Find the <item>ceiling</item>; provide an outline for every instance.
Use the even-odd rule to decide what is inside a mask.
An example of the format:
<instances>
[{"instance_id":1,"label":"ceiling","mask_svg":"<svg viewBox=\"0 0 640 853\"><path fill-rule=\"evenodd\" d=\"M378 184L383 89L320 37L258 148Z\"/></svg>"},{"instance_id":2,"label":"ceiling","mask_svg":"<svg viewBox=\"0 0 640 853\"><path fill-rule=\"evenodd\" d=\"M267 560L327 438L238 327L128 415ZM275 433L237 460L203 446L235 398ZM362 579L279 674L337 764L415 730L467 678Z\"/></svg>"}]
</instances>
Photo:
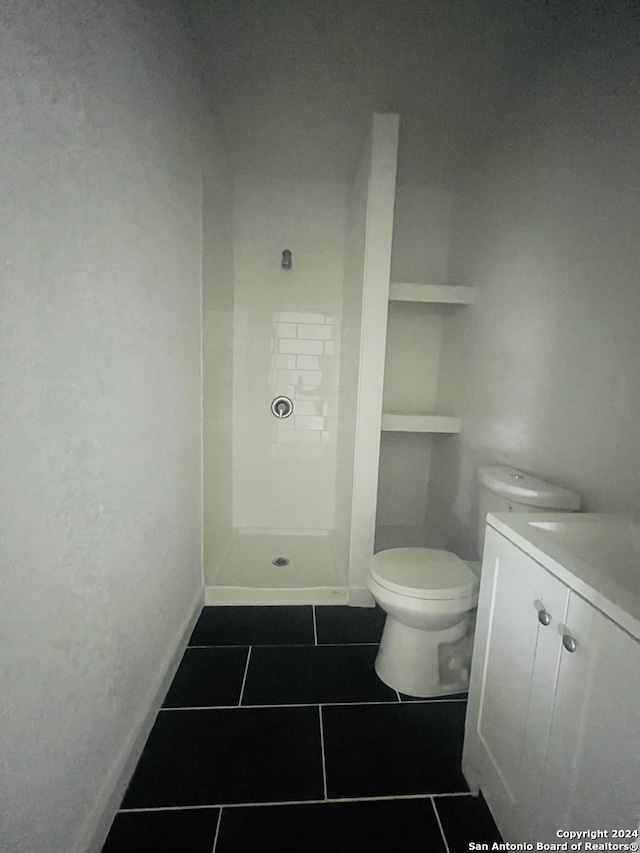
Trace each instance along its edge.
<instances>
[{"instance_id":1,"label":"ceiling","mask_svg":"<svg viewBox=\"0 0 640 853\"><path fill-rule=\"evenodd\" d=\"M201 28L207 56L207 91L233 167L239 171L310 180L348 180L353 172L373 111L398 112L402 118L398 182L447 187L454 183L509 105L533 75L567 49L579 19L583 31L592 26L584 16L586 6L607 10L612 2L556 0L199 0Z\"/></svg>"}]
</instances>

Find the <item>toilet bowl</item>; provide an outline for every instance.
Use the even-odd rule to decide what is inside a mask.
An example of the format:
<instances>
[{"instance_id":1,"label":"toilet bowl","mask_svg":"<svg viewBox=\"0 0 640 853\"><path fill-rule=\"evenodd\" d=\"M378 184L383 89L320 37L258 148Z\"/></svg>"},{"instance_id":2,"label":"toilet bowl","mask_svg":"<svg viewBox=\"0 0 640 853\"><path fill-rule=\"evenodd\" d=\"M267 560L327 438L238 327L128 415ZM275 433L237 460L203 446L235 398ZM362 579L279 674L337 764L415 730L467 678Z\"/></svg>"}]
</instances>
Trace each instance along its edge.
<instances>
[{"instance_id":1,"label":"toilet bowl","mask_svg":"<svg viewBox=\"0 0 640 853\"><path fill-rule=\"evenodd\" d=\"M373 597L387 615L375 667L382 681L399 692L418 697L442 695L466 691L468 686L472 631L479 584L477 576L461 559L451 552L422 548L396 548L378 552L370 560L368 584Z\"/></svg>"},{"instance_id":2,"label":"toilet bowl","mask_svg":"<svg viewBox=\"0 0 640 853\"><path fill-rule=\"evenodd\" d=\"M399 692L418 697L427 697L467 691L479 580L468 564L451 552L424 548L394 548L376 553L370 560L368 584L374 599L387 614L375 668L382 681ZM579 511L580 495L536 478L524 472L504 466L483 466L478 469L478 546L482 554L487 513L512 512Z\"/></svg>"}]
</instances>

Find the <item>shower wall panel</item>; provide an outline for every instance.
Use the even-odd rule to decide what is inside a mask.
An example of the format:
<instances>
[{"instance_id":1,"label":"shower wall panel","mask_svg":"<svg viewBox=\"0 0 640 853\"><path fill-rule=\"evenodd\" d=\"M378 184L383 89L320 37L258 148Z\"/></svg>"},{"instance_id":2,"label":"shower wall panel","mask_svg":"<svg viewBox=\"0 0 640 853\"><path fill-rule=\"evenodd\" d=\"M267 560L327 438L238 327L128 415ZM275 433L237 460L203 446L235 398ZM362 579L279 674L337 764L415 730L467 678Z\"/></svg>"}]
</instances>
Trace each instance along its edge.
<instances>
[{"instance_id":1,"label":"shower wall panel","mask_svg":"<svg viewBox=\"0 0 640 853\"><path fill-rule=\"evenodd\" d=\"M346 187L340 184L279 180L242 174L235 177L233 200L234 303L233 307L232 384L230 397L218 404L229 407L231 422L230 491L227 495L228 528L218 530L216 553L209 565L210 600L226 600L244 590L257 590L257 600L271 600L266 590L278 590L278 600L287 600L286 589L345 587L346 565L338 572L334 548L336 521L336 447L346 215ZM292 416L278 420L271 411L272 400L282 394L293 402ZM292 252L292 269L282 268L282 251ZM289 564L273 565L280 558Z\"/></svg>"},{"instance_id":2,"label":"shower wall panel","mask_svg":"<svg viewBox=\"0 0 640 853\"><path fill-rule=\"evenodd\" d=\"M362 271L361 285L350 273L349 286L359 287L362 293L358 361L357 404L355 408L355 432L351 516L349 536L349 602L353 605L373 603L367 584L369 560L373 553L374 541L386 334L398 136L398 116L393 114L376 114L373 119L371 137L364 150L360 168L368 172L364 228L360 241L363 253L362 262L356 261L351 272ZM356 226L362 217L357 215L355 221ZM354 248L350 241L350 255Z\"/></svg>"},{"instance_id":3,"label":"shower wall panel","mask_svg":"<svg viewBox=\"0 0 640 853\"><path fill-rule=\"evenodd\" d=\"M371 167L371 135L363 149L354 182L349 191L346 235L340 378L340 399L337 444L338 463L337 472L336 506L337 512L336 540L337 559L347 566L350 560L356 421L357 416L365 254L368 192Z\"/></svg>"}]
</instances>

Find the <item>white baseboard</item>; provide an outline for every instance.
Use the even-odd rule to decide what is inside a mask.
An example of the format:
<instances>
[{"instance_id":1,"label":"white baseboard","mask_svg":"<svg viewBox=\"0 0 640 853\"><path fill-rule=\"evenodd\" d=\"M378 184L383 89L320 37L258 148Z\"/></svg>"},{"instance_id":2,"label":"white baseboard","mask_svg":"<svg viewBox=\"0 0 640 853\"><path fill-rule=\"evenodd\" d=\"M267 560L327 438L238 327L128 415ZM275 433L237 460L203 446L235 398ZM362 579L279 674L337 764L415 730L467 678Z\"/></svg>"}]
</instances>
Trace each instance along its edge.
<instances>
[{"instance_id":1,"label":"white baseboard","mask_svg":"<svg viewBox=\"0 0 640 853\"><path fill-rule=\"evenodd\" d=\"M183 624L179 642L157 671L154 684L147 693L147 701L141 704L141 713L131 726L130 735L125 741L105 780L94 809L87 819L79 841L75 848L75 853L100 853L131 778L166 694L175 674L203 605L202 589L199 591Z\"/></svg>"}]
</instances>

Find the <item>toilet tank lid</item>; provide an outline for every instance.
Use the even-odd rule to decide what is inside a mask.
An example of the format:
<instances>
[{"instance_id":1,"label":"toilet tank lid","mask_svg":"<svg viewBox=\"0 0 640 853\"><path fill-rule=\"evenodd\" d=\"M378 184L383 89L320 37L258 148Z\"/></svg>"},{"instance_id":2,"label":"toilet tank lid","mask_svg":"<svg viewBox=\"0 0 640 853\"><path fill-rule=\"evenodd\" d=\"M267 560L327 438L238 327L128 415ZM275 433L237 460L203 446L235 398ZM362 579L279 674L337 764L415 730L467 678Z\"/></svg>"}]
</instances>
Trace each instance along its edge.
<instances>
[{"instance_id":1,"label":"toilet tank lid","mask_svg":"<svg viewBox=\"0 0 640 853\"><path fill-rule=\"evenodd\" d=\"M483 486L493 492L526 505L547 508L551 510L570 510L575 511L580 508L581 499L578 494L536 478L524 472L505 466L488 466L478 468L478 482Z\"/></svg>"},{"instance_id":2,"label":"toilet tank lid","mask_svg":"<svg viewBox=\"0 0 640 853\"><path fill-rule=\"evenodd\" d=\"M405 547L385 550L377 553L370 560L370 570L373 578L382 586L392 591L418 598L433 599L454 599L473 594L478 588L478 578L461 559L451 552L433 549Z\"/></svg>"}]
</instances>

